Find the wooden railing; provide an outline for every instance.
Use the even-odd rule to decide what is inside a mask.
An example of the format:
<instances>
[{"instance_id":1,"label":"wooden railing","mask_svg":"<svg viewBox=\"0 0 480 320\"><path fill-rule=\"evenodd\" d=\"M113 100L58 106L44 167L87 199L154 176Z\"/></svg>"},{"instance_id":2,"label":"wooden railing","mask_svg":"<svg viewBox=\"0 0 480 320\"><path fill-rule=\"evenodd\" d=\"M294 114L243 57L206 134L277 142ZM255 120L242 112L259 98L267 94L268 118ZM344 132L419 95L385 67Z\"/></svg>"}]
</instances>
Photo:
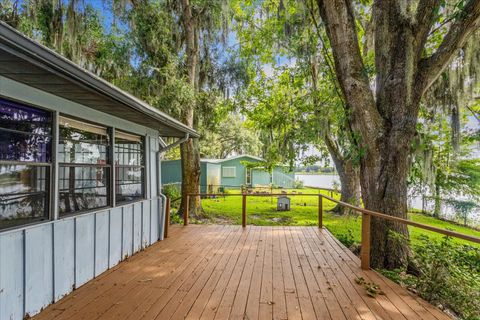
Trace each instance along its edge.
<instances>
[{"instance_id":1,"label":"wooden railing","mask_svg":"<svg viewBox=\"0 0 480 320\"><path fill-rule=\"evenodd\" d=\"M279 193L273 194L191 194L187 196L186 203L189 205L190 197L194 196L211 197L234 196L242 197L242 227L246 228L247 222L247 197L259 197L282 196L313 196L318 197L318 227L323 229L323 199L326 199L342 206L353 210L362 214L361 239L361 251L360 255L361 263L361 268L366 270L370 269L371 223L371 216L397 222L448 236L465 240L480 244L480 238L473 236L439 228L386 214L369 210L346 203L323 194ZM189 222L189 206L187 205L183 215L184 226L187 226ZM165 235L168 235L168 226L166 223L166 228ZM169 212L169 201L167 207Z\"/></svg>"}]
</instances>

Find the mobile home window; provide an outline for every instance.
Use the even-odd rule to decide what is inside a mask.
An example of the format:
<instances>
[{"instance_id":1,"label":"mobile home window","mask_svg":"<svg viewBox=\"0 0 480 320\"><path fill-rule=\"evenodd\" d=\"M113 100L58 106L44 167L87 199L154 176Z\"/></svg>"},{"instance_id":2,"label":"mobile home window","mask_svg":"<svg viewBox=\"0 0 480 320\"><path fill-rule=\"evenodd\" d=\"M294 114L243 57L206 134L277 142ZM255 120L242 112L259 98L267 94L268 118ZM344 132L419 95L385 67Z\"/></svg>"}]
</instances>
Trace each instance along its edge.
<instances>
[{"instance_id":1,"label":"mobile home window","mask_svg":"<svg viewBox=\"0 0 480 320\"><path fill-rule=\"evenodd\" d=\"M228 177L235 178L236 176L236 168L234 167L223 167L222 170L222 176L224 177Z\"/></svg>"},{"instance_id":2,"label":"mobile home window","mask_svg":"<svg viewBox=\"0 0 480 320\"><path fill-rule=\"evenodd\" d=\"M109 188L109 178L111 169L109 156L110 140L106 127L96 125L86 122L61 116L59 119L59 139L58 152L59 172L58 177L59 199L59 216L102 207L110 205Z\"/></svg>"},{"instance_id":3,"label":"mobile home window","mask_svg":"<svg viewBox=\"0 0 480 320\"><path fill-rule=\"evenodd\" d=\"M115 193L116 203L124 203L143 199L145 194L144 187L145 164L144 153L145 153L144 140L141 136L131 134L117 130L115 133Z\"/></svg>"},{"instance_id":4,"label":"mobile home window","mask_svg":"<svg viewBox=\"0 0 480 320\"><path fill-rule=\"evenodd\" d=\"M0 99L0 229L7 228L48 218L49 197L52 143L52 113L4 99Z\"/></svg>"}]
</instances>

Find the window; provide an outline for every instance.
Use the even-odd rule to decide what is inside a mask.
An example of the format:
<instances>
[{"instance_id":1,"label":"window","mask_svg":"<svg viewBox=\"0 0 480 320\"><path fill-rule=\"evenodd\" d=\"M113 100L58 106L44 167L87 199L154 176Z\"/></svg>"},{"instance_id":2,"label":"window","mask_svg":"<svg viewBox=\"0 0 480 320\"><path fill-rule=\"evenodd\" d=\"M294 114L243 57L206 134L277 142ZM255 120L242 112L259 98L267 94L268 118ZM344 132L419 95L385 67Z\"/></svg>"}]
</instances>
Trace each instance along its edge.
<instances>
[{"instance_id":1,"label":"window","mask_svg":"<svg viewBox=\"0 0 480 320\"><path fill-rule=\"evenodd\" d=\"M115 185L116 203L129 202L139 200L144 198L144 141L141 136L134 135L119 131L115 131Z\"/></svg>"},{"instance_id":2,"label":"window","mask_svg":"<svg viewBox=\"0 0 480 320\"><path fill-rule=\"evenodd\" d=\"M51 164L52 122L52 113L3 99L0 99L0 229L6 228L48 218L49 195Z\"/></svg>"},{"instance_id":3,"label":"window","mask_svg":"<svg viewBox=\"0 0 480 320\"><path fill-rule=\"evenodd\" d=\"M97 208L104 207L110 205L109 188L109 183L111 168L109 159L110 141L109 135L106 128L81 121L64 117L59 117L59 143L58 147L59 165L58 183L59 193L59 216Z\"/></svg>"},{"instance_id":4,"label":"window","mask_svg":"<svg viewBox=\"0 0 480 320\"><path fill-rule=\"evenodd\" d=\"M222 177L230 178L235 178L236 176L236 168L234 167L223 167L222 170Z\"/></svg>"}]
</instances>

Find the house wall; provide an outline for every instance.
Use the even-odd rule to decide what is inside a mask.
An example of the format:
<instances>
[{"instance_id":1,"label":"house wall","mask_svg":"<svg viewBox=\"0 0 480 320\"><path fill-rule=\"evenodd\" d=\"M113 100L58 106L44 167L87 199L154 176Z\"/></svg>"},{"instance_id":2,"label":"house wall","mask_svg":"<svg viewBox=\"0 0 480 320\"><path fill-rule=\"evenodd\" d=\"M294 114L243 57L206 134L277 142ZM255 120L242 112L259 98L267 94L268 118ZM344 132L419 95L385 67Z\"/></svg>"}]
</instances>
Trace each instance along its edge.
<instances>
[{"instance_id":1,"label":"house wall","mask_svg":"<svg viewBox=\"0 0 480 320\"><path fill-rule=\"evenodd\" d=\"M54 211L52 221L43 222L0 232L0 319L24 319L27 315L32 316L51 304L136 252L163 238L164 218L162 214L162 200L158 195L159 181L157 154L159 148L158 133L154 130L105 114L0 76L0 96L99 123L145 136L146 158L146 199L126 205L103 209L54 220L59 215Z\"/></svg>"},{"instance_id":2,"label":"house wall","mask_svg":"<svg viewBox=\"0 0 480 320\"><path fill-rule=\"evenodd\" d=\"M280 167L275 167L272 173L272 181L273 185L285 188L293 188L295 183L295 175L293 172L289 172L284 169L286 168Z\"/></svg>"},{"instance_id":3,"label":"house wall","mask_svg":"<svg viewBox=\"0 0 480 320\"><path fill-rule=\"evenodd\" d=\"M222 167L221 178L222 185L226 187L239 187L245 184L246 174L246 170L245 166L241 163L242 161L255 162L260 162L260 161L253 159L249 157L241 157L233 159L230 160L222 161L221 164ZM223 167L236 167L236 177L223 177Z\"/></svg>"},{"instance_id":4,"label":"house wall","mask_svg":"<svg viewBox=\"0 0 480 320\"><path fill-rule=\"evenodd\" d=\"M293 172L288 172L282 167L275 167L272 172L272 174L266 171L258 169L254 169L252 173L252 182L253 186L257 185L261 185L263 186L268 185L272 182L274 186L285 188L293 188L295 180Z\"/></svg>"},{"instance_id":5,"label":"house wall","mask_svg":"<svg viewBox=\"0 0 480 320\"><path fill-rule=\"evenodd\" d=\"M165 184L177 183L181 183L182 179L181 167L181 163L180 160L164 160L162 161L161 162L161 175L162 183Z\"/></svg>"},{"instance_id":6,"label":"house wall","mask_svg":"<svg viewBox=\"0 0 480 320\"><path fill-rule=\"evenodd\" d=\"M211 185L218 186L221 184L220 171L221 165L204 161L201 161L200 166L201 173L200 176L200 193L209 193L208 186ZM163 184L178 184L180 185L182 181L181 164L181 160L165 160L161 162L162 175L161 175Z\"/></svg>"},{"instance_id":7,"label":"house wall","mask_svg":"<svg viewBox=\"0 0 480 320\"><path fill-rule=\"evenodd\" d=\"M271 184L271 174L267 171L259 169L253 169L252 172L252 186L267 186Z\"/></svg>"}]
</instances>

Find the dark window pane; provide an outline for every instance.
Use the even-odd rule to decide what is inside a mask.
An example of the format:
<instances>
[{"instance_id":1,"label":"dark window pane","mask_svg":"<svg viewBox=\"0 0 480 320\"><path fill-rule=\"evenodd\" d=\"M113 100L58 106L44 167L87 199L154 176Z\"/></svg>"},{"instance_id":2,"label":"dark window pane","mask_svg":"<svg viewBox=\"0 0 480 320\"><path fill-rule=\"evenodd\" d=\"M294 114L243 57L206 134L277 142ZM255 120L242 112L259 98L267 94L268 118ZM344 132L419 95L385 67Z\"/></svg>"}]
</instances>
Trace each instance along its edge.
<instances>
[{"instance_id":1,"label":"dark window pane","mask_svg":"<svg viewBox=\"0 0 480 320\"><path fill-rule=\"evenodd\" d=\"M136 166L142 166L144 163L144 145L142 137L133 135L127 134L117 131L115 135L115 164L119 165Z\"/></svg>"},{"instance_id":2,"label":"dark window pane","mask_svg":"<svg viewBox=\"0 0 480 320\"><path fill-rule=\"evenodd\" d=\"M41 162L51 162L51 137L47 136L27 134L3 130L0 127L0 160L9 161L18 161Z\"/></svg>"},{"instance_id":3,"label":"dark window pane","mask_svg":"<svg viewBox=\"0 0 480 320\"><path fill-rule=\"evenodd\" d=\"M0 99L0 127L39 135L51 135L52 125L52 116L51 112L46 111L3 99Z\"/></svg>"},{"instance_id":4,"label":"dark window pane","mask_svg":"<svg viewBox=\"0 0 480 320\"><path fill-rule=\"evenodd\" d=\"M28 223L43 218L47 218L49 178L49 167L40 166L18 165L0 165L0 229L11 227L17 225Z\"/></svg>"},{"instance_id":5,"label":"dark window pane","mask_svg":"<svg viewBox=\"0 0 480 320\"><path fill-rule=\"evenodd\" d=\"M83 167L75 167L59 166L59 213L62 215L97 208L104 207L109 205L108 197L109 193L108 189L109 171L108 167L87 166Z\"/></svg>"},{"instance_id":6,"label":"dark window pane","mask_svg":"<svg viewBox=\"0 0 480 320\"><path fill-rule=\"evenodd\" d=\"M97 164L106 164L108 160L109 137L105 128L102 128L93 126L89 127L88 123L80 129L79 121L74 120L78 127L66 126L60 125L60 140L58 148L59 156L59 162L68 163Z\"/></svg>"},{"instance_id":7,"label":"dark window pane","mask_svg":"<svg viewBox=\"0 0 480 320\"><path fill-rule=\"evenodd\" d=\"M120 203L121 202L125 202L143 199L144 197L143 183L144 179L144 172L143 168L139 167L116 167L116 201Z\"/></svg>"}]
</instances>

